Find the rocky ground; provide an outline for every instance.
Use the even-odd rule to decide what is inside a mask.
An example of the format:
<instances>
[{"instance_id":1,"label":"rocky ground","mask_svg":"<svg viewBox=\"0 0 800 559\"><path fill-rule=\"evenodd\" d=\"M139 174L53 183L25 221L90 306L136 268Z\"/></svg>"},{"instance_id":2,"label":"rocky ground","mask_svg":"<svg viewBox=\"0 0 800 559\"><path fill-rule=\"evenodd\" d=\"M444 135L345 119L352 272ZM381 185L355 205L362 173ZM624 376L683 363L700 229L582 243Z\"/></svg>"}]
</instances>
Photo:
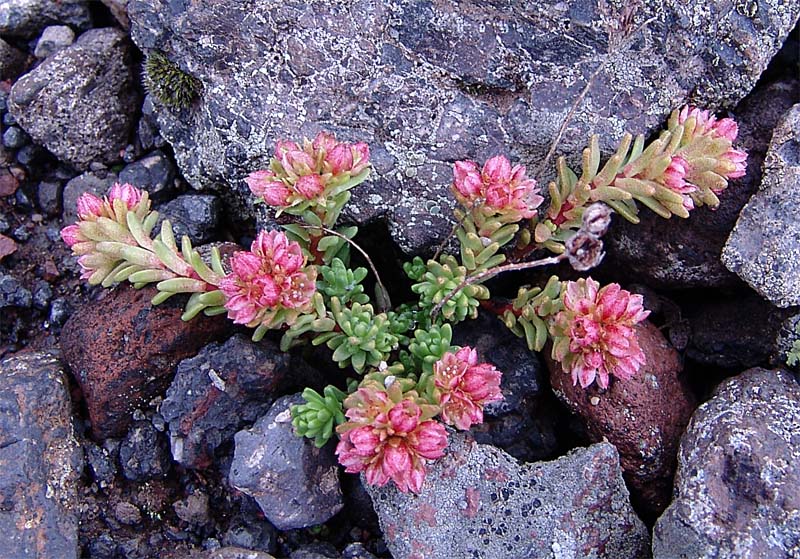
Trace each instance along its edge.
<instances>
[{"instance_id":1,"label":"rocky ground","mask_svg":"<svg viewBox=\"0 0 800 559\"><path fill-rule=\"evenodd\" d=\"M155 0L15 0L0 3L0 498L0 526L7 539L0 556L12 558L300 559L590 557L800 557L800 383L785 361L800 321L800 82L799 6L780 2L641 2L637 10L621 12L603 2L544 2L517 13L500 2L371 1L278 3L265 0L202 2ZM345 139L369 141L377 176L356 191L350 214L385 277L400 278L400 259L431 250L448 232L450 166L456 160L507 152L534 170L579 92L588 90L558 150L575 156L590 129L606 135L605 149L625 130L653 133L675 107L691 101L737 117L742 145L749 151L748 174L727 189L718 212L699 209L686 221L645 216L638 226L615 221L607 237L608 257L593 276L643 294L653 322L639 333L648 363L637 382L612 384L608 393L581 390L487 314L457 327L454 343L471 345L504 372L504 400L487 408L487 423L453 438L446 457L433 465L420 497L365 486L337 466L331 445L320 449L293 435L286 411L304 386L320 387L341 374L322 351L303 349L283 354L270 336L258 344L222 317L182 322L180 300L152 308L150 290L89 288L58 232L76 219L75 202L84 191L102 195L117 180L147 189L157 209L197 245L218 240L246 245L257 228L274 222L262 208L253 208L242 178L267 162L275 139L332 130ZM167 107L142 86L142 63L157 49L203 85L187 108ZM498 279L494 292L514 294L518 283L540 278ZM407 284L390 280L394 299L403 298Z\"/></svg>"}]
</instances>

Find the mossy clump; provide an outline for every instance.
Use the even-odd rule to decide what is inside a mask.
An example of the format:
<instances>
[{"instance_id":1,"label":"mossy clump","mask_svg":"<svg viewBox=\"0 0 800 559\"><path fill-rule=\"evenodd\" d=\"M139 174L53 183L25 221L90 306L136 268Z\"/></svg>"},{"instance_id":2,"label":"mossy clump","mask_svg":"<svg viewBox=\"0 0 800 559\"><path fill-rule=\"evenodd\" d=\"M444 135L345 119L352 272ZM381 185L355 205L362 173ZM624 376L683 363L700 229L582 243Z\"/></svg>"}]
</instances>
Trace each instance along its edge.
<instances>
[{"instance_id":1,"label":"mossy clump","mask_svg":"<svg viewBox=\"0 0 800 559\"><path fill-rule=\"evenodd\" d=\"M188 108L202 91L202 82L190 74L180 69L178 65L169 60L165 54L158 50L153 50L148 53L144 65L144 83L147 90L164 105L171 108L179 109Z\"/></svg>"}]
</instances>

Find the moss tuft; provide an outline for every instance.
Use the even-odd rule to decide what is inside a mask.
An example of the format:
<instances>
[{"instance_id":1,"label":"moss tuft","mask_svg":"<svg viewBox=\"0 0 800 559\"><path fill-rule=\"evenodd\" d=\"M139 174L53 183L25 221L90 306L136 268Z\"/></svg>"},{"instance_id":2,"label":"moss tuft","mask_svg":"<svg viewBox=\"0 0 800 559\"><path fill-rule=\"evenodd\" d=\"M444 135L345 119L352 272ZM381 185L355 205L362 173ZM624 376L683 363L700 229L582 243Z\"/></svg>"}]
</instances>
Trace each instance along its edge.
<instances>
[{"instance_id":1,"label":"moss tuft","mask_svg":"<svg viewBox=\"0 0 800 559\"><path fill-rule=\"evenodd\" d=\"M182 70L161 51L153 50L147 55L144 65L144 83L147 90L164 105L171 108L180 109L189 107L202 91L202 82L190 74Z\"/></svg>"}]
</instances>

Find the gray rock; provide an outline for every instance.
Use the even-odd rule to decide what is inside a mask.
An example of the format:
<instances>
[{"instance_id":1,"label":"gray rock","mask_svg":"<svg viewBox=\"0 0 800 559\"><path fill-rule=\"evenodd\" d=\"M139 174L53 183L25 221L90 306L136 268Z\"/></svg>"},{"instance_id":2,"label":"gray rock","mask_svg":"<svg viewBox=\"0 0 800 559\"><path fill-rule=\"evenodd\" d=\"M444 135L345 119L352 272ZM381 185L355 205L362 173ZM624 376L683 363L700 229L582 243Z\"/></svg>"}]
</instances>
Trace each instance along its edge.
<instances>
[{"instance_id":1,"label":"gray rock","mask_svg":"<svg viewBox=\"0 0 800 559\"><path fill-rule=\"evenodd\" d=\"M172 189L176 171L173 162L162 151L158 150L128 165L120 172L119 179L121 183L128 183L145 190L150 194L151 199L163 199Z\"/></svg>"},{"instance_id":2,"label":"gray rock","mask_svg":"<svg viewBox=\"0 0 800 559\"><path fill-rule=\"evenodd\" d=\"M68 26L58 25L60 26L49 26L44 29L38 41L34 50L34 55L38 58L43 59L72 44L75 39L75 32Z\"/></svg>"},{"instance_id":3,"label":"gray rock","mask_svg":"<svg viewBox=\"0 0 800 559\"><path fill-rule=\"evenodd\" d=\"M374 555L367 550L362 543L357 542L347 545L343 551L342 556L343 559L377 559Z\"/></svg>"},{"instance_id":4,"label":"gray rock","mask_svg":"<svg viewBox=\"0 0 800 559\"><path fill-rule=\"evenodd\" d=\"M128 479L134 481L143 481L166 476L170 466L169 452L166 441L163 436L148 421L136 421L120 445L119 457L123 475Z\"/></svg>"},{"instance_id":5,"label":"gray rock","mask_svg":"<svg viewBox=\"0 0 800 559\"><path fill-rule=\"evenodd\" d=\"M114 513L116 520L125 525L137 525L141 520L141 512L137 506L128 502L118 502L114 508Z\"/></svg>"},{"instance_id":6,"label":"gray rock","mask_svg":"<svg viewBox=\"0 0 800 559\"><path fill-rule=\"evenodd\" d=\"M102 173L86 172L68 181L64 187L63 198L63 206L62 219L66 225L77 221L77 200L83 193L87 192L103 197L118 179L116 175L112 173Z\"/></svg>"},{"instance_id":7,"label":"gray rock","mask_svg":"<svg viewBox=\"0 0 800 559\"><path fill-rule=\"evenodd\" d=\"M213 343L206 346L194 357L179 362L174 379L160 407L160 413L169 424L172 455L178 463L191 468L206 468L214 461L215 451L221 446L232 442L236 432L268 411L276 390L289 373L289 355L280 351L274 342L265 341L255 344L245 335L235 335L223 344Z\"/></svg>"},{"instance_id":8,"label":"gray rock","mask_svg":"<svg viewBox=\"0 0 800 559\"><path fill-rule=\"evenodd\" d=\"M52 326L59 327L63 325L69 317L72 311L71 305L69 303L66 298L61 297L54 299L51 305L49 317L49 321Z\"/></svg>"},{"instance_id":9,"label":"gray rock","mask_svg":"<svg viewBox=\"0 0 800 559\"><path fill-rule=\"evenodd\" d=\"M295 550L290 554L289 559L340 559L340 556L336 549L332 544L325 542L318 542L304 545Z\"/></svg>"},{"instance_id":10,"label":"gray rock","mask_svg":"<svg viewBox=\"0 0 800 559\"><path fill-rule=\"evenodd\" d=\"M26 55L21 51L10 45L5 41L0 38L0 80L14 80L25 70ZM0 6L1 11L3 6Z\"/></svg>"},{"instance_id":11,"label":"gray rock","mask_svg":"<svg viewBox=\"0 0 800 559\"><path fill-rule=\"evenodd\" d=\"M81 170L87 170L92 162L113 163L120 160L120 152L127 144L137 108L138 96L134 84L130 45L126 36L118 28L91 29L79 37L76 43L54 54L16 82L12 88L8 107L20 125L38 143L44 146L57 157Z\"/></svg>"},{"instance_id":12,"label":"gray rock","mask_svg":"<svg viewBox=\"0 0 800 559\"><path fill-rule=\"evenodd\" d=\"M104 5L109 8L112 14L121 26L127 31L131 25L127 13L127 8L128 0L101 0Z\"/></svg>"},{"instance_id":13,"label":"gray rock","mask_svg":"<svg viewBox=\"0 0 800 559\"><path fill-rule=\"evenodd\" d=\"M9 149L17 149L29 142L29 136L17 126L10 126L5 131L2 136L3 145Z\"/></svg>"},{"instance_id":14,"label":"gray rock","mask_svg":"<svg viewBox=\"0 0 800 559\"><path fill-rule=\"evenodd\" d=\"M207 523L209 519L209 502L208 495L202 492L198 491L191 494L186 498L178 501L172 506L177 516L186 523L194 525L201 526Z\"/></svg>"},{"instance_id":15,"label":"gray rock","mask_svg":"<svg viewBox=\"0 0 800 559\"><path fill-rule=\"evenodd\" d=\"M515 336L493 315L482 311L477 320L468 321L455 326L453 344L461 346L471 346L477 350L480 361L492 363L503 373L501 387L504 397L502 401L487 404L484 414L484 424L472 427L472 433L478 443L495 445L521 461L534 461L552 458L557 450L558 411L551 401L552 394L545 376L546 372L537 354L528 350L525 341Z\"/></svg>"},{"instance_id":16,"label":"gray rock","mask_svg":"<svg viewBox=\"0 0 800 559\"><path fill-rule=\"evenodd\" d=\"M158 208L162 220L169 219L172 224L176 239L180 239L186 234L195 246L212 240L216 235L216 230L219 224L222 206L221 201L216 195L185 194L177 197Z\"/></svg>"},{"instance_id":17,"label":"gray rock","mask_svg":"<svg viewBox=\"0 0 800 559\"><path fill-rule=\"evenodd\" d=\"M74 438L67 378L55 354L37 352L0 361L0 378L3 388L0 392L0 509L0 528L4 536L2 556L16 559L76 559L80 556L78 544L78 499L76 486L82 467L80 447Z\"/></svg>"},{"instance_id":18,"label":"gray rock","mask_svg":"<svg viewBox=\"0 0 800 559\"><path fill-rule=\"evenodd\" d=\"M37 280L32 295L32 302L35 309L43 310L47 308L53 296L53 292L51 287L45 280Z\"/></svg>"},{"instance_id":19,"label":"gray rock","mask_svg":"<svg viewBox=\"0 0 800 559\"><path fill-rule=\"evenodd\" d=\"M61 211L62 185L60 182L50 181L43 181L39 183L37 190L37 198L39 206L44 213L51 217L59 215Z\"/></svg>"},{"instance_id":20,"label":"gray rock","mask_svg":"<svg viewBox=\"0 0 800 559\"><path fill-rule=\"evenodd\" d=\"M159 48L181 67L201 80L207 93L192 112L156 108L162 135L173 145L182 174L198 189L228 184L243 212L253 213L249 192L242 179L250 172L267 166L276 138L311 136L324 127L347 139L369 142L376 175L358 190L349 215L359 223L385 218L394 238L404 250L414 252L432 246L448 232L452 162L466 158L482 160L499 151L528 163L540 161L589 76L602 64L558 150L578 160L589 131L599 132L606 152L625 130L647 133L662 125L671 110L688 99L708 107L733 106L750 90L795 23L800 6L775 0L759 2L757 12L720 0L687 3L646 0L627 22L624 14L583 2L550 0L521 7L512 3L442 3L420 0L397 2L358 1L347 6L328 0L294 3L260 0L181 4L179 9L169 0L130 0L132 39L143 49ZM646 21L648 25L629 40L625 37ZM269 221L260 213L261 225Z\"/></svg>"},{"instance_id":21,"label":"gray rock","mask_svg":"<svg viewBox=\"0 0 800 559\"><path fill-rule=\"evenodd\" d=\"M84 447L85 457L93 479L101 489L105 489L113 483L116 472L116 468L113 458L107 450L91 442L85 442Z\"/></svg>"},{"instance_id":22,"label":"gray rock","mask_svg":"<svg viewBox=\"0 0 800 559\"><path fill-rule=\"evenodd\" d=\"M738 294L733 298L729 295L714 299L709 298L692 305L687 311L687 317L692 331L689 345L686 349L686 356L699 363L726 368L741 370L764 363L768 360L774 348L774 342L786 313L778 310L753 292Z\"/></svg>"},{"instance_id":23,"label":"gray rock","mask_svg":"<svg viewBox=\"0 0 800 559\"><path fill-rule=\"evenodd\" d=\"M32 303L32 293L27 289L14 277L10 275L0 273L0 308L12 307L25 308L30 308Z\"/></svg>"},{"instance_id":24,"label":"gray rock","mask_svg":"<svg viewBox=\"0 0 800 559\"><path fill-rule=\"evenodd\" d=\"M736 144L746 149L748 156L746 176L730 181L729 186L721 195L721 205L715 212L705 207L695 209L688 219L673 218L666 220L647 210L640 212L641 224L632 224L619 217L614 218L614 223L605 238L608 253L605 270L625 282L635 278L652 286L672 288L733 286L738 282L736 276L725 267L721 260L722 249L743 207L757 189L762 177L762 164L775 126L789 108L800 100L800 81L792 80L785 82L777 82L755 90L736 109L736 119L739 124L739 134Z\"/></svg>"},{"instance_id":25,"label":"gray rock","mask_svg":"<svg viewBox=\"0 0 800 559\"><path fill-rule=\"evenodd\" d=\"M761 295L779 307L800 306L800 104L795 104L775 130L770 147L764 162L764 176L759 190L744 207L723 251L722 258L725 265L732 271L736 273Z\"/></svg>"},{"instance_id":26,"label":"gray rock","mask_svg":"<svg viewBox=\"0 0 800 559\"><path fill-rule=\"evenodd\" d=\"M275 559L272 555L258 551L254 551L237 547L226 547L211 551L204 555L202 555L197 559ZM196 559L195 557L187 558L188 559Z\"/></svg>"},{"instance_id":27,"label":"gray rock","mask_svg":"<svg viewBox=\"0 0 800 559\"><path fill-rule=\"evenodd\" d=\"M88 0L6 0L0 4L0 34L27 38L31 38L48 25L61 23L80 29L88 29L91 25L91 18Z\"/></svg>"},{"instance_id":28,"label":"gray rock","mask_svg":"<svg viewBox=\"0 0 800 559\"><path fill-rule=\"evenodd\" d=\"M280 530L296 529L323 523L330 519L343 507L338 468L332 444L319 449L308 439L299 437L294 434L289 411L291 405L303 402L300 394L279 398L266 415L259 419L251 429L238 432L235 437L235 450L229 476L231 485L254 498L270 522Z\"/></svg>"},{"instance_id":29,"label":"gray rock","mask_svg":"<svg viewBox=\"0 0 800 559\"><path fill-rule=\"evenodd\" d=\"M654 532L653 552L655 559L672 559L678 557L726 558L731 557L800 557L800 440L800 383L788 372L760 369L751 369L719 385L712 398L696 411L682 440L673 502L656 524Z\"/></svg>"},{"instance_id":30,"label":"gray rock","mask_svg":"<svg viewBox=\"0 0 800 559\"><path fill-rule=\"evenodd\" d=\"M273 526L265 520L260 519L247 516L241 516L233 519L230 524L222 539L223 546L231 546L273 553L277 547L277 532Z\"/></svg>"},{"instance_id":31,"label":"gray rock","mask_svg":"<svg viewBox=\"0 0 800 559\"><path fill-rule=\"evenodd\" d=\"M645 527L632 511L622 477L617 453L612 445L603 443L576 450L558 460L521 465L502 451L491 446L476 444L463 433L451 433L447 455L429 466L421 494L416 496L399 492L394 485L378 488L368 486L388 547L395 559L423 556L429 559L447 559L455 557L480 557L484 559L585 557L634 559L646 556L650 539Z\"/></svg>"}]
</instances>

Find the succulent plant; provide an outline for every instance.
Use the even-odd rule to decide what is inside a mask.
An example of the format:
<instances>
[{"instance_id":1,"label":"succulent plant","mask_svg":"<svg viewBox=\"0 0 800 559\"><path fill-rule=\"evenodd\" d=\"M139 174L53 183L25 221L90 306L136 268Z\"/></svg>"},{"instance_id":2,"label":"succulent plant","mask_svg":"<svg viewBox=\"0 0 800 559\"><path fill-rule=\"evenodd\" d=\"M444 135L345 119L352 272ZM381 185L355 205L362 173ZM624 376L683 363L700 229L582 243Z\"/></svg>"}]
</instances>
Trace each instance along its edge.
<instances>
[{"instance_id":1,"label":"succulent plant","mask_svg":"<svg viewBox=\"0 0 800 559\"><path fill-rule=\"evenodd\" d=\"M345 421L342 403L347 394L329 384L324 390L322 395L310 388L306 388L301 394L306 403L292 406L291 411L292 423L297 434L312 439L317 447L323 447L333 435L335 427Z\"/></svg>"},{"instance_id":2,"label":"succulent plant","mask_svg":"<svg viewBox=\"0 0 800 559\"><path fill-rule=\"evenodd\" d=\"M364 289L361 283L368 273L366 268L360 267L354 270L347 268L342 260L335 257L328 266L320 266L319 271L321 277L318 281L319 290L329 299L336 296L343 305L352 302L364 304L369 303L369 297L364 293Z\"/></svg>"},{"instance_id":3,"label":"succulent plant","mask_svg":"<svg viewBox=\"0 0 800 559\"><path fill-rule=\"evenodd\" d=\"M372 306L368 304L353 303L351 307L345 307L337 297L332 297L331 302L331 312L339 330L322 334L313 339L313 345L325 344L334 351L333 358L341 368L351 365L358 373L363 373L367 366L378 367L398 345L398 337L391 332L389 319L385 313L375 314Z\"/></svg>"},{"instance_id":4,"label":"succulent plant","mask_svg":"<svg viewBox=\"0 0 800 559\"><path fill-rule=\"evenodd\" d=\"M420 307L432 309L452 293L458 290L441 309L441 314L446 320L456 322L462 321L468 317L475 318L480 300L489 299L489 289L479 284L474 284L458 289L467 276L467 269L459 264L455 257L448 255L442 255L440 261L429 260L426 266L427 270L421 277L419 282L412 286L412 291L420 295Z\"/></svg>"}]
</instances>

